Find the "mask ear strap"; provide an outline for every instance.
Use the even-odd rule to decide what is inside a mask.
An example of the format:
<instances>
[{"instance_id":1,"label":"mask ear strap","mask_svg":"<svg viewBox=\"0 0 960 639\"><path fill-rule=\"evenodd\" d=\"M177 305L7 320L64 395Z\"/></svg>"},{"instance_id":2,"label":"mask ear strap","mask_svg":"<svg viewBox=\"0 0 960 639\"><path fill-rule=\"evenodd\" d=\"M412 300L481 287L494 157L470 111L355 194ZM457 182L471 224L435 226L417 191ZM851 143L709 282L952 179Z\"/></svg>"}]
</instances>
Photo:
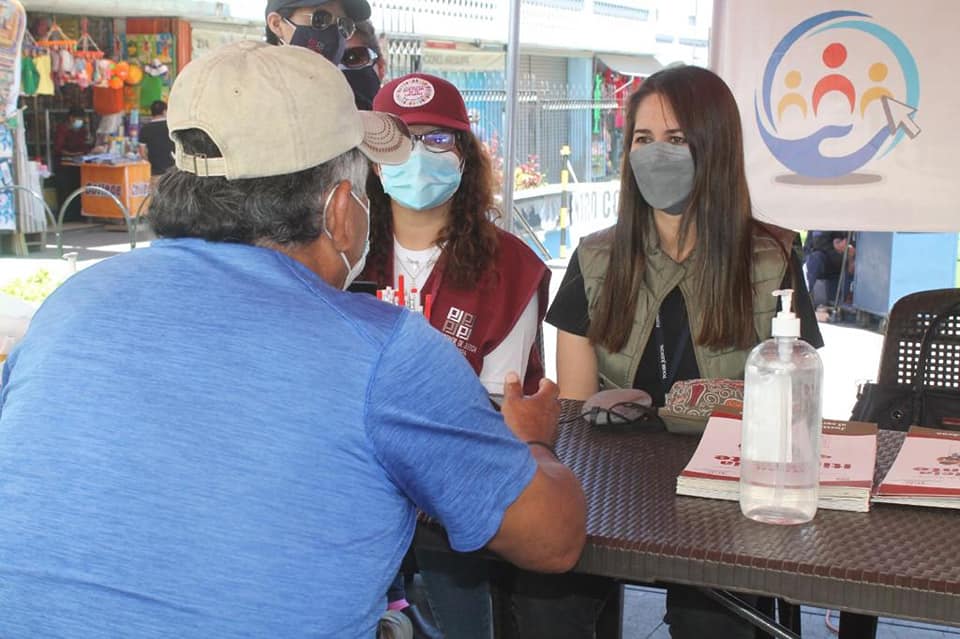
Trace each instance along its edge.
<instances>
[{"instance_id":1,"label":"mask ear strap","mask_svg":"<svg viewBox=\"0 0 960 639\"><path fill-rule=\"evenodd\" d=\"M332 241L333 237L332 235L327 227L327 210L331 200L334 194L339 183L333 187L325 198L323 208L322 214L323 218L323 231Z\"/></svg>"},{"instance_id":2,"label":"mask ear strap","mask_svg":"<svg viewBox=\"0 0 960 639\"><path fill-rule=\"evenodd\" d=\"M287 24L295 30L300 26L294 23L288 18L281 15L281 20ZM289 46L289 43L285 42L281 36L277 35L278 40L282 46Z\"/></svg>"}]
</instances>

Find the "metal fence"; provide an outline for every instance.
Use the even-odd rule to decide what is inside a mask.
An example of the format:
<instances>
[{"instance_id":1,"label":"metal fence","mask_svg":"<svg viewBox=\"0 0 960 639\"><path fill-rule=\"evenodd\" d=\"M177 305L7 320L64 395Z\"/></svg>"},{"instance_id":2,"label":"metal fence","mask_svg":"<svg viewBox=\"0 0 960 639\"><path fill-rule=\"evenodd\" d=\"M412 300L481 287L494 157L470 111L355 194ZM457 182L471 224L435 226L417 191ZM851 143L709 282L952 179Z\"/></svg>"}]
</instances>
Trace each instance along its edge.
<instances>
[{"instance_id":1,"label":"metal fence","mask_svg":"<svg viewBox=\"0 0 960 639\"><path fill-rule=\"evenodd\" d=\"M615 180L618 173L621 134L616 126L617 103L613 96L604 93L600 87L585 87L521 80L518 101L515 148L517 161L515 184L517 190L558 183L565 163L561 156L561 149L567 145L570 150L570 168L579 182ZM502 168L503 149L501 143L504 126L506 93L501 78L487 74L478 74L473 79L447 77L461 89L477 135L487 146L497 163L497 168Z\"/></svg>"}]
</instances>

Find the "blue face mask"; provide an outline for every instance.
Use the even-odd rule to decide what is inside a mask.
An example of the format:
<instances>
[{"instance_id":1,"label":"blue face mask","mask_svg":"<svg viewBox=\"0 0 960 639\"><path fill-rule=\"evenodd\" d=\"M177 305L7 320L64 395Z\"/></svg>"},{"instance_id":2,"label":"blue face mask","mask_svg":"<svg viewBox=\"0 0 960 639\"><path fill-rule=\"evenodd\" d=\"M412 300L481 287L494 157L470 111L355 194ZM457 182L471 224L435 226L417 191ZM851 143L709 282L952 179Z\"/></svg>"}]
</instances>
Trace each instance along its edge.
<instances>
[{"instance_id":1,"label":"blue face mask","mask_svg":"<svg viewBox=\"0 0 960 639\"><path fill-rule=\"evenodd\" d=\"M417 143L407 162L399 165L381 165L381 179L385 192L393 199L405 207L420 211L436 207L450 199L456 192L461 182L462 173L460 159L453 151L449 151L437 153L427 150L422 143Z\"/></svg>"}]
</instances>

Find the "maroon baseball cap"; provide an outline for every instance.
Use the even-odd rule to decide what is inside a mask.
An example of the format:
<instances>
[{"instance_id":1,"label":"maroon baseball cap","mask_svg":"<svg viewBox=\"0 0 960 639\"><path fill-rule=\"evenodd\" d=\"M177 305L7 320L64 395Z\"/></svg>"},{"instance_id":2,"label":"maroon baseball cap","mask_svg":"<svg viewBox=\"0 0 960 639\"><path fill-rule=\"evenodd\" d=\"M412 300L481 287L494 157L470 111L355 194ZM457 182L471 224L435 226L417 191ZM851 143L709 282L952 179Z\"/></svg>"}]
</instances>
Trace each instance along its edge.
<instances>
[{"instance_id":1,"label":"maroon baseball cap","mask_svg":"<svg viewBox=\"0 0 960 639\"><path fill-rule=\"evenodd\" d=\"M439 77L421 73L412 73L393 80L383 86L376 95L373 102L373 110L397 115L406 125L435 125L470 132L470 122L464 101L459 91L453 84Z\"/></svg>"}]
</instances>

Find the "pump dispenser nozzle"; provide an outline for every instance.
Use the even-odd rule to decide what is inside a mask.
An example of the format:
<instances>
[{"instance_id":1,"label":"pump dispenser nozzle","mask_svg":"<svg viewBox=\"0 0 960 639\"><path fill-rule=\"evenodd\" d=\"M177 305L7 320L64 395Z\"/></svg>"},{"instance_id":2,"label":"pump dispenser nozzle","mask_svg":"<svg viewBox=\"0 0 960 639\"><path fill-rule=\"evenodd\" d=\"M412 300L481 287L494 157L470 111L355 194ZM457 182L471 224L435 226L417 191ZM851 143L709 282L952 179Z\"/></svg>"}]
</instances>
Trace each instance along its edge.
<instances>
[{"instance_id":1,"label":"pump dispenser nozzle","mask_svg":"<svg viewBox=\"0 0 960 639\"><path fill-rule=\"evenodd\" d=\"M772 337L793 337L795 338L800 336L800 319L791 311L793 293L793 289L782 289L773 291L773 295L780 298L781 306L780 312L776 315L772 321Z\"/></svg>"}]
</instances>

